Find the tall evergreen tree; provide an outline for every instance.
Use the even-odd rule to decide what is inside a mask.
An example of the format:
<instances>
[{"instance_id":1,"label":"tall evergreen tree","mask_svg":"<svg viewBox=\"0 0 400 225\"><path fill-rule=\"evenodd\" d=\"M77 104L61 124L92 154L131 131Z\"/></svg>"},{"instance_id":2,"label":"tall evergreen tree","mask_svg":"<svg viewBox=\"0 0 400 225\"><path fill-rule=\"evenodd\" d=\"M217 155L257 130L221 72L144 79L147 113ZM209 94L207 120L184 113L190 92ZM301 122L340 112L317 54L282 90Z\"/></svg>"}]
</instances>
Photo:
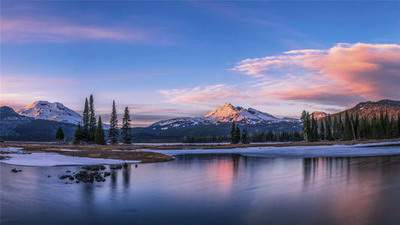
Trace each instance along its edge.
<instances>
[{"instance_id":1,"label":"tall evergreen tree","mask_svg":"<svg viewBox=\"0 0 400 225\"><path fill-rule=\"evenodd\" d=\"M309 141L317 141L319 140L318 129L318 125L317 121L314 117L313 115L311 118L311 119L310 136Z\"/></svg>"},{"instance_id":2,"label":"tall evergreen tree","mask_svg":"<svg viewBox=\"0 0 400 225\"><path fill-rule=\"evenodd\" d=\"M118 130L118 123L117 114L116 110L115 101L113 100L112 110L110 120L109 138L111 143L114 144L116 144L118 141L118 135L119 137Z\"/></svg>"},{"instance_id":3,"label":"tall evergreen tree","mask_svg":"<svg viewBox=\"0 0 400 225\"><path fill-rule=\"evenodd\" d=\"M241 132L239 126L236 126L235 135L235 142L236 144L240 142L241 136Z\"/></svg>"},{"instance_id":4,"label":"tall evergreen tree","mask_svg":"<svg viewBox=\"0 0 400 225\"><path fill-rule=\"evenodd\" d=\"M90 141L94 141L95 140L96 126L96 118L94 106L94 100L93 95L90 95L89 100L89 136L88 140Z\"/></svg>"},{"instance_id":5,"label":"tall evergreen tree","mask_svg":"<svg viewBox=\"0 0 400 225\"><path fill-rule=\"evenodd\" d=\"M95 143L100 145L104 145L106 144L104 134L103 126L101 118L101 116L99 116L96 129L95 142Z\"/></svg>"},{"instance_id":6,"label":"tall evergreen tree","mask_svg":"<svg viewBox=\"0 0 400 225\"><path fill-rule=\"evenodd\" d=\"M303 123L303 130L304 140L306 141L310 141L311 126L310 121L310 117L309 113L303 110L301 117L301 119Z\"/></svg>"},{"instance_id":7,"label":"tall evergreen tree","mask_svg":"<svg viewBox=\"0 0 400 225\"><path fill-rule=\"evenodd\" d=\"M89 105L88 100L89 99L85 98L85 102L83 114L82 120L83 128L81 131L81 135L83 140L88 141L89 135Z\"/></svg>"},{"instance_id":8,"label":"tall evergreen tree","mask_svg":"<svg viewBox=\"0 0 400 225\"><path fill-rule=\"evenodd\" d=\"M125 144L131 144L132 139L131 134L131 127L130 122L131 122L130 118L129 111L128 107L125 107L122 126L121 132L123 140Z\"/></svg>"},{"instance_id":9,"label":"tall evergreen tree","mask_svg":"<svg viewBox=\"0 0 400 225\"><path fill-rule=\"evenodd\" d=\"M326 140L326 133L325 122L324 124L325 120L323 119L321 119L320 122L320 133L319 131L320 135L319 136L321 140Z\"/></svg>"},{"instance_id":10,"label":"tall evergreen tree","mask_svg":"<svg viewBox=\"0 0 400 225\"><path fill-rule=\"evenodd\" d=\"M79 123L75 131L74 138L74 142L75 144L79 144L82 141L83 137L83 131L80 123Z\"/></svg>"},{"instance_id":11,"label":"tall evergreen tree","mask_svg":"<svg viewBox=\"0 0 400 225\"><path fill-rule=\"evenodd\" d=\"M349 115L347 111L345 112L344 127L344 139L347 140L352 140L353 138L353 133L352 129L351 120Z\"/></svg>"},{"instance_id":12,"label":"tall evergreen tree","mask_svg":"<svg viewBox=\"0 0 400 225\"><path fill-rule=\"evenodd\" d=\"M56 139L60 142L64 140L64 133L62 128L60 127L59 127L56 132Z\"/></svg>"},{"instance_id":13,"label":"tall evergreen tree","mask_svg":"<svg viewBox=\"0 0 400 225\"><path fill-rule=\"evenodd\" d=\"M244 144L248 144L250 143L247 131L245 128L243 132L242 131L241 139L241 143Z\"/></svg>"},{"instance_id":14,"label":"tall evergreen tree","mask_svg":"<svg viewBox=\"0 0 400 225\"><path fill-rule=\"evenodd\" d=\"M238 141L236 138L236 132L237 126L235 122L232 122L232 124L230 134L231 140L231 144L235 144L239 142Z\"/></svg>"},{"instance_id":15,"label":"tall evergreen tree","mask_svg":"<svg viewBox=\"0 0 400 225\"><path fill-rule=\"evenodd\" d=\"M332 123L331 116L329 115L325 118L326 130L326 140L331 141L333 140L332 129Z\"/></svg>"},{"instance_id":16,"label":"tall evergreen tree","mask_svg":"<svg viewBox=\"0 0 400 225\"><path fill-rule=\"evenodd\" d=\"M397 118L397 134L399 138L400 136L400 113L398 113Z\"/></svg>"}]
</instances>

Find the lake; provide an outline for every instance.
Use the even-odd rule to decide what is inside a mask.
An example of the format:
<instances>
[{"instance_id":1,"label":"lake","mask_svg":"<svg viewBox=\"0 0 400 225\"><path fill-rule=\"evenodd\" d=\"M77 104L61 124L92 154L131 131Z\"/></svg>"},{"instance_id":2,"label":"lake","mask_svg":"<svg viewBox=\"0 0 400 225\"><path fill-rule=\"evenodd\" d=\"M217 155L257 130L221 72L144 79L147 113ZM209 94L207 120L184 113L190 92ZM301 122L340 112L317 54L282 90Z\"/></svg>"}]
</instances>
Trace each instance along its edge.
<instances>
[{"instance_id":1,"label":"lake","mask_svg":"<svg viewBox=\"0 0 400 225\"><path fill-rule=\"evenodd\" d=\"M1 194L1 225L49 224L53 225L74 224L136 224L145 225L149 224L196 225L218 224L225 225L240 224L303 225L334 225L338 224L351 225L398 225L400 220L400 156L349 158L275 158L229 155L178 156L176 160L164 163L142 164L113 172L106 182L91 184L66 184L57 178L68 170L76 171L79 166L34 167L0 164L1 172L0 188ZM21 173L10 173L11 168L23 169Z\"/></svg>"}]
</instances>

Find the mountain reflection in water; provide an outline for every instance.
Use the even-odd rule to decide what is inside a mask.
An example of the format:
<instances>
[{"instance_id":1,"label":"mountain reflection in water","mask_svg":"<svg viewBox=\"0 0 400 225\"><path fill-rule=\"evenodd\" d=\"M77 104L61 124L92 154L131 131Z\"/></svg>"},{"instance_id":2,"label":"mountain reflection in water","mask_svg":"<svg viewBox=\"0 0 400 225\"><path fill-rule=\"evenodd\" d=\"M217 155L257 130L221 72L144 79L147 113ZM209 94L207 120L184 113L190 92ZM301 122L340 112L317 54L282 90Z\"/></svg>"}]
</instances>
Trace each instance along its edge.
<instances>
[{"instance_id":1,"label":"mountain reflection in water","mask_svg":"<svg viewBox=\"0 0 400 225\"><path fill-rule=\"evenodd\" d=\"M1 190L1 224L172 224L176 225L203 224L323 224L331 225L342 224L397 225L400 220L400 215L394 212L400 211L400 157L330 158L265 158L230 155L216 156L204 155L202 156L181 156L170 162L150 164L142 164L137 168L131 166L111 173L106 182L93 184L65 184L56 177L68 170L76 171L80 167L17 167L24 171L15 175L9 171L16 166L1 164Z\"/></svg>"}]
</instances>

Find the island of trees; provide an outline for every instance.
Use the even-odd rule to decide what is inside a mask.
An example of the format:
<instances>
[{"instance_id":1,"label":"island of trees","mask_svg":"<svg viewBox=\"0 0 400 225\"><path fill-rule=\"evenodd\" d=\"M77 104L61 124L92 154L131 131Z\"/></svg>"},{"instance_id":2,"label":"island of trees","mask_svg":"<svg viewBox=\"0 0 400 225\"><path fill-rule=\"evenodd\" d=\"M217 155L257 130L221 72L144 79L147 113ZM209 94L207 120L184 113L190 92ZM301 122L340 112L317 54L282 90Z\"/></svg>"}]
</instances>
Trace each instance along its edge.
<instances>
[{"instance_id":1,"label":"island of trees","mask_svg":"<svg viewBox=\"0 0 400 225\"><path fill-rule=\"evenodd\" d=\"M88 144L93 144L104 145L107 143L105 134L104 127L101 116L99 116L97 120L96 118L93 95L90 95L89 100L86 97L85 101L82 119L82 123L79 123L76 129L74 137L74 143L77 144L85 143ZM125 144L131 144L132 140L131 129L131 122L129 108L125 107L121 128L118 128L118 122L116 105L114 100L112 104L112 109L110 119L110 123L107 136L110 144L116 144L121 141Z\"/></svg>"}]
</instances>

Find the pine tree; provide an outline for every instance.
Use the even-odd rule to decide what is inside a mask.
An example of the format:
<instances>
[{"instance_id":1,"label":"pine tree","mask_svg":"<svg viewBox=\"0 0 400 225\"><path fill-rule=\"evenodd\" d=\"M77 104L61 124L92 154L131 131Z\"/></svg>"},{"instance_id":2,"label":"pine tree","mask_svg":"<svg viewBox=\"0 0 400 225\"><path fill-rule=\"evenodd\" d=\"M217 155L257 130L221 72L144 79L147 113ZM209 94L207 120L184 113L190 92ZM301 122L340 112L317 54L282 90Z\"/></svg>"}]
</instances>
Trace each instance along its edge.
<instances>
[{"instance_id":1,"label":"pine tree","mask_svg":"<svg viewBox=\"0 0 400 225\"><path fill-rule=\"evenodd\" d=\"M347 140L351 140L353 137L353 133L352 129L351 120L349 115L347 111L346 111L345 115L344 128L344 139Z\"/></svg>"},{"instance_id":2,"label":"pine tree","mask_svg":"<svg viewBox=\"0 0 400 225\"><path fill-rule=\"evenodd\" d=\"M235 135L235 142L236 144L240 142L241 136L241 132L239 126L236 126Z\"/></svg>"},{"instance_id":3,"label":"pine tree","mask_svg":"<svg viewBox=\"0 0 400 225\"><path fill-rule=\"evenodd\" d=\"M331 117L330 115L325 118L326 130L326 140L331 141L333 140L332 130Z\"/></svg>"},{"instance_id":4,"label":"pine tree","mask_svg":"<svg viewBox=\"0 0 400 225\"><path fill-rule=\"evenodd\" d=\"M74 142L75 144L79 144L82 141L83 137L83 131L80 123L79 123L75 131L74 138Z\"/></svg>"},{"instance_id":5,"label":"pine tree","mask_svg":"<svg viewBox=\"0 0 400 225\"><path fill-rule=\"evenodd\" d=\"M235 122L232 122L232 124L230 134L231 140L231 144L235 144L237 143L236 136L236 129L237 127Z\"/></svg>"},{"instance_id":6,"label":"pine tree","mask_svg":"<svg viewBox=\"0 0 400 225\"><path fill-rule=\"evenodd\" d=\"M110 121L109 138L112 144L116 144L118 141L118 122L116 109L115 102L113 99L112 111Z\"/></svg>"},{"instance_id":7,"label":"pine tree","mask_svg":"<svg viewBox=\"0 0 400 225\"><path fill-rule=\"evenodd\" d=\"M132 140L131 133L131 127L130 122L131 122L130 118L129 111L128 107L125 107L123 119L123 122L121 132L123 140L125 144L131 144L131 138Z\"/></svg>"},{"instance_id":8,"label":"pine tree","mask_svg":"<svg viewBox=\"0 0 400 225\"><path fill-rule=\"evenodd\" d=\"M64 133L62 128L60 127L59 127L56 132L56 139L60 142L64 140Z\"/></svg>"},{"instance_id":9,"label":"pine tree","mask_svg":"<svg viewBox=\"0 0 400 225\"><path fill-rule=\"evenodd\" d=\"M90 141L94 141L95 140L96 126L96 118L94 106L94 100L93 95L90 95L89 102L89 136L88 140Z\"/></svg>"},{"instance_id":10,"label":"pine tree","mask_svg":"<svg viewBox=\"0 0 400 225\"><path fill-rule=\"evenodd\" d=\"M244 144L248 144L250 143L248 135L247 130L244 130L241 136L241 143Z\"/></svg>"},{"instance_id":11,"label":"pine tree","mask_svg":"<svg viewBox=\"0 0 400 225\"><path fill-rule=\"evenodd\" d=\"M398 113L397 118L397 134L399 138L400 136L400 113Z\"/></svg>"},{"instance_id":12,"label":"pine tree","mask_svg":"<svg viewBox=\"0 0 400 225\"><path fill-rule=\"evenodd\" d=\"M86 141L88 141L89 135L89 107L88 100L86 97L85 102L83 114L82 120L83 128L81 132L82 139Z\"/></svg>"},{"instance_id":13,"label":"pine tree","mask_svg":"<svg viewBox=\"0 0 400 225\"><path fill-rule=\"evenodd\" d=\"M104 145L106 144L104 134L103 126L102 121L100 116L99 116L96 129L95 142L95 143L100 145Z\"/></svg>"},{"instance_id":14,"label":"pine tree","mask_svg":"<svg viewBox=\"0 0 400 225\"><path fill-rule=\"evenodd\" d=\"M303 123L303 130L304 140L306 141L310 141L310 135L311 131L310 126L311 125L310 122L310 116L308 112L304 111L303 110L301 117L301 119Z\"/></svg>"},{"instance_id":15,"label":"pine tree","mask_svg":"<svg viewBox=\"0 0 400 225\"><path fill-rule=\"evenodd\" d=\"M320 122L320 135L319 135L321 140L325 140L326 138L326 131L324 121L324 120L323 118Z\"/></svg>"},{"instance_id":16,"label":"pine tree","mask_svg":"<svg viewBox=\"0 0 400 225\"><path fill-rule=\"evenodd\" d=\"M311 121L311 126L310 139L308 140L313 141L318 141L319 139L318 131L318 127L317 120L313 117L315 116L312 116Z\"/></svg>"}]
</instances>

